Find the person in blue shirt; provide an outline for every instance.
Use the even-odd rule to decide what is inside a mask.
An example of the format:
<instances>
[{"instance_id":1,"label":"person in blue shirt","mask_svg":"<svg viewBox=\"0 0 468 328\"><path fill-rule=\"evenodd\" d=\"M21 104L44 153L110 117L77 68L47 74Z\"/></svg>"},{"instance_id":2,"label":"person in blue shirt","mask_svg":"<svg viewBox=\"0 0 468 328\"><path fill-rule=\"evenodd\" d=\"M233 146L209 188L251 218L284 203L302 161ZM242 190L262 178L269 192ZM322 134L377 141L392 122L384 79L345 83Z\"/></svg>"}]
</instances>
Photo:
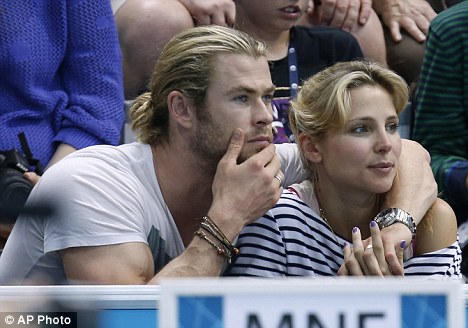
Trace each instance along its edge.
<instances>
[{"instance_id":1,"label":"person in blue shirt","mask_svg":"<svg viewBox=\"0 0 468 328\"><path fill-rule=\"evenodd\" d=\"M103 1L86 0L80 1L27 1L3 0L0 6L1 13L0 30L0 105L0 152L14 149L23 150L17 134L24 133L34 158L38 160L46 168L74 150L97 144L118 144L124 118L123 87L121 56L115 24L110 3Z\"/></svg>"}]
</instances>

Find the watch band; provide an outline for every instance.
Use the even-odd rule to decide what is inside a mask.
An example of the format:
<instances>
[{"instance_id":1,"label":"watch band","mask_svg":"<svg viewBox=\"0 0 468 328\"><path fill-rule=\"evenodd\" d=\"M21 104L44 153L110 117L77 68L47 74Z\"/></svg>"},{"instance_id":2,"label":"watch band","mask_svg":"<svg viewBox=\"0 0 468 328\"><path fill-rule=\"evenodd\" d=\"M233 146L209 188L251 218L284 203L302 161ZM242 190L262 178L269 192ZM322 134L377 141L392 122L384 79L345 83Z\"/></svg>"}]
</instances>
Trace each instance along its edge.
<instances>
[{"instance_id":1,"label":"watch band","mask_svg":"<svg viewBox=\"0 0 468 328\"><path fill-rule=\"evenodd\" d=\"M380 229L387 227L397 222L402 223L408 227L412 234L412 239L414 239L416 234L416 225L411 215L407 212L401 209L397 208L389 208L384 210L377 215L374 220L378 225Z\"/></svg>"}]
</instances>

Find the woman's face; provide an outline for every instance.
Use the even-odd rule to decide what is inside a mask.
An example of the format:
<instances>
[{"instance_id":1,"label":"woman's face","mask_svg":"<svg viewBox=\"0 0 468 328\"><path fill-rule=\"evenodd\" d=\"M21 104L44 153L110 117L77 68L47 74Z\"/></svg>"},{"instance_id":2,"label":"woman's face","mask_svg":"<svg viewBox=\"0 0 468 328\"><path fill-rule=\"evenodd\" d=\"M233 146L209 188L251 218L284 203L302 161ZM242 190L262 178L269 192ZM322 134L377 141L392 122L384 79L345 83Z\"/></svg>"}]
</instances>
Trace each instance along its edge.
<instances>
[{"instance_id":1,"label":"woman's face","mask_svg":"<svg viewBox=\"0 0 468 328\"><path fill-rule=\"evenodd\" d=\"M351 90L351 109L349 117L344 128L336 131L331 131L318 141L316 145L319 155L316 161L320 182L327 181L334 184L337 188L351 192L382 193L386 192L391 188L397 169L397 162L401 152L401 139L397 130L398 126L398 116L390 96L382 87L366 85Z\"/></svg>"}]
</instances>

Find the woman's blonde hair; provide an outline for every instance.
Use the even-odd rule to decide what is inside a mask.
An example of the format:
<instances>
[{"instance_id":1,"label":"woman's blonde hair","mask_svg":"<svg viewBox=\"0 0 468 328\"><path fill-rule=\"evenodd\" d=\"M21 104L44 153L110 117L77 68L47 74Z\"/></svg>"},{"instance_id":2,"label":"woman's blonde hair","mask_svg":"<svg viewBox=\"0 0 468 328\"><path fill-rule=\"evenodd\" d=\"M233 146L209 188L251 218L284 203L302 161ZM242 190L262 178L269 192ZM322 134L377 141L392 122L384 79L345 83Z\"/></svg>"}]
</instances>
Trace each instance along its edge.
<instances>
[{"instance_id":1,"label":"woman's blonde hair","mask_svg":"<svg viewBox=\"0 0 468 328\"><path fill-rule=\"evenodd\" d=\"M299 140L299 134L303 132L315 138L323 137L327 132L343 128L347 121L351 108L351 90L363 86L378 86L384 89L390 96L397 113L402 112L408 102L409 92L408 86L404 79L391 70L376 63L364 61L351 61L338 63L325 69L306 80L296 98L291 103L289 114L290 125L296 140ZM313 173L313 168L301 152L301 158L305 166Z\"/></svg>"},{"instance_id":2,"label":"woman's blonde hair","mask_svg":"<svg viewBox=\"0 0 468 328\"><path fill-rule=\"evenodd\" d=\"M166 45L157 62L150 83L150 91L139 96L134 102L130 109L130 116L132 120L132 128L141 142L148 143L154 143L169 136L168 125L169 121L167 98L170 92L177 90L193 100L198 110L203 110L207 90L214 74L214 59L221 54L236 54L245 55L257 58L266 56L266 46L243 32L230 28L212 25L188 29L176 36Z\"/></svg>"}]
</instances>

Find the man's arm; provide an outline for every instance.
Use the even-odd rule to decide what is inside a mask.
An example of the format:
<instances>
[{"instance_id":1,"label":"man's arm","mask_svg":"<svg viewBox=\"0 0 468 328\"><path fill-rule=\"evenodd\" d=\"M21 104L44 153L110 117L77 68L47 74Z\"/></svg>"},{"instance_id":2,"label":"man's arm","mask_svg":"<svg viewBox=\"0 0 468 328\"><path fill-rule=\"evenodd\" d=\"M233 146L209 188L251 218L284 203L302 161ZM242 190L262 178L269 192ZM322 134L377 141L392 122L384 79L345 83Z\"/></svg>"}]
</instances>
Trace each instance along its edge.
<instances>
[{"instance_id":1,"label":"man's arm","mask_svg":"<svg viewBox=\"0 0 468 328\"><path fill-rule=\"evenodd\" d=\"M195 236L184 252L170 262L159 272L154 272L153 258L148 246L144 243L125 243L114 245L70 248L60 251L62 257L67 278L76 281L107 284L141 284L146 283L157 284L162 277L191 277L218 276L226 262L226 258L218 252L218 249L202 238ZM260 217L278 201L283 189L274 175L280 174L284 181L284 177L280 170L280 163L275 153L275 146L271 145L251 157L242 163L237 164L237 160L243 146L244 139L242 131L238 129L233 135L228 150L218 165L212 188L213 192L213 201L207 214L227 238L231 242L235 239L244 226ZM215 238L209 236L216 244L221 245Z\"/></svg>"},{"instance_id":2,"label":"man's arm","mask_svg":"<svg viewBox=\"0 0 468 328\"><path fill-rule=\"evenodd\" d=\"M436 200L437 196L437 186L430 165L430 155L419 143L406 139L402 139L402 151L398 163L398 172L391 189L385 196L382 209L394 207L400 208L411 214L416 224L418 224Z\"/></svg>"},{"instance_id":3,"label":"man's arm","mask_svg":"<svg viewBox=\"0 0 468 328\"><path fill-rule=\"evenodd\" d=\"M388 208L400 208L411 214L416 224L420 222L437 199L437 186L430 165L430 157L428 152L418 143L407 139L402 139L402 151L399 160L397 176L391 189L385 196L381 210ZM389 266L394 274L401 273L403 269L397 256L396 252L400 247L401 241L405 239L407 247L412 242L412 235L410 229L405 225L401 223L395 223L381 230L385 257Z\"/></svg>"}]
</instances>

